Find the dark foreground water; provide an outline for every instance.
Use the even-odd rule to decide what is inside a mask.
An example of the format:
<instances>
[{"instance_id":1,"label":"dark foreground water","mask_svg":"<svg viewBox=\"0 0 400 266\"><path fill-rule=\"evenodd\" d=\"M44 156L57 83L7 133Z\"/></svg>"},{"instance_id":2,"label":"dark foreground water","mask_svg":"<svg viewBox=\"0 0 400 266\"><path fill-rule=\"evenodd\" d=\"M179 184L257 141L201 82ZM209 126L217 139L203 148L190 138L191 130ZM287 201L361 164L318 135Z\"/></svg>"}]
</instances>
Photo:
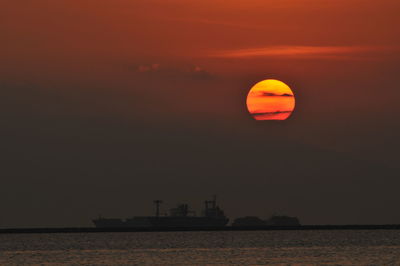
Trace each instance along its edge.
<instances>
[{"instance_id":1,"label":"dark foreground water","mask_svg":"<svg viewBox=\"0 0 400 266\"><path fill-rule=\"evenodd\" d=\"M21 265L28 264L57 265L61 264L76 265L211 265L362 265L400 265L400 231L393 230L355 231L271 231L175 232L96 233L56 234L6 234L0 235L0 265Z\"/></svg>"}]
</instances>

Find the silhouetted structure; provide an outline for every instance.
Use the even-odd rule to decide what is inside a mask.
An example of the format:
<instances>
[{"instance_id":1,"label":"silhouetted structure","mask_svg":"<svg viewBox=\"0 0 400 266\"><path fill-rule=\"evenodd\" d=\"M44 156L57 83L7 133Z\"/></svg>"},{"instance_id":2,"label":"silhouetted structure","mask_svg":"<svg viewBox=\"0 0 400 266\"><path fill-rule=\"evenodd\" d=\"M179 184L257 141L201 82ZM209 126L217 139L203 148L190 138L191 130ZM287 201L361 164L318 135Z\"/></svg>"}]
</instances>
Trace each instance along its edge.
<instances>
[{"instance_id":1,"label":"silhouetted structure","mask_svg":"<svg viewBox=\"0 0 400 266\"><path fill-rule=\"evenodd\" d=\"M154 200L154 202L156 205L156 217L157 217L161 216L158 214L160 213L159 210L160 204L164 202L161 200Z\"/></svg>"},{"instance_id":2,"label":"silhouetted structure","mask_svg":"<svg viewBox=\"0 0 400 266\"><path fill-rule=\"evenodd\" d=\"M178 204L176 208L171 208L169 216L160 216L160 207L161 200L155 200L156 208L156 216L138 216L124 220L116 218L100 218L92 220L96 227L103 228L118 228L122 227L131 228L143 227L156 228L170 228L177 227L175 228L193 227L223 227L227 224L229 220L221 209L217 205L215 195L212 201L205 201L205 208L202 216L196 216L194 211L189 210L188 204Z\"/></svg>"}]
</instances>

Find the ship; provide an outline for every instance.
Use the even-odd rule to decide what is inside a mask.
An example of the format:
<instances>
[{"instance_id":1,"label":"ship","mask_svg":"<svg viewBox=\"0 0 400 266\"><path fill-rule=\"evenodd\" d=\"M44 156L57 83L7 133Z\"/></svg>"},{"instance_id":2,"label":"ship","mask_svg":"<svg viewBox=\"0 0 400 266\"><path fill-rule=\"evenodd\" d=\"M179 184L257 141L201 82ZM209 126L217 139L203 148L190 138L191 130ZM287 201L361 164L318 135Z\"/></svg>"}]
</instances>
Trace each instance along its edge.
<instances>
[{"instance_id":1,"label":"ship","mask_svg":"<svg viewBox=\"0 0 400 266\"><path fill-rule=\"evenodd\" d=\"M169 215L160 215L160 204L164 202L161 200L153 200L156 207L155 216L135 216L131 218L124 219L116 218L106 218L100 217L92 220L97 228L217 228L226 226L229 220L225 215L223 211L217 204L215 195L212 200L207 200L204 202L205 206L201 216L196 216L195 212L190 210L188 204L179 204L174 208L170 209Z\"/></svg>"}]
</instances>

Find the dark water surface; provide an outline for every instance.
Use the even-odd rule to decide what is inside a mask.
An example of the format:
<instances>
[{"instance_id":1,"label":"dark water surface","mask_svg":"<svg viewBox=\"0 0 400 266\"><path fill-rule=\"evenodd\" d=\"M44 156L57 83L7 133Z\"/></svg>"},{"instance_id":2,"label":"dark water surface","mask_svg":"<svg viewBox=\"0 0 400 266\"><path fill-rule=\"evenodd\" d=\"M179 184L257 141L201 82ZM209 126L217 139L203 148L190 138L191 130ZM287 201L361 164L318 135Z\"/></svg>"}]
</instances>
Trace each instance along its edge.
<instances>
[{"instance_id":1,"label":"dark water surface","mask_svg":"<svg viewBox=\"0 0 400 266\"><path fill-rule=\"evenodd\" d=\"M400 230L386 230L354 231L350 230L314 231L231 231L209 232L144 232L122 233L87 233L65 234L6 234L0 235L0 265L21 265L28 264L57 265L61 264L76 265L221 265L373 265L400 265Z\"/></svg>"}]
</instances>

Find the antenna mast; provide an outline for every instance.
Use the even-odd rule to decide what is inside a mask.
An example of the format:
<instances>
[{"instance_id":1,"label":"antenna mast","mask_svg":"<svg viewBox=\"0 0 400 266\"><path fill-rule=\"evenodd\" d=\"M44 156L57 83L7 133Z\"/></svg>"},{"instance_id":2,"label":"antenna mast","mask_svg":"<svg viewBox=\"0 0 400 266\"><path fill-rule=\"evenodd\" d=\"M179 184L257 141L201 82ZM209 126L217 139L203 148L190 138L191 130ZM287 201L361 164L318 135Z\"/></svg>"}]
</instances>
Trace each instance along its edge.
<instances>
[{"instance_id":1,"label":"antenna mast","mask_svg":"<svg viewBox=\"0 0 400 266\"><path fill-rule=\"evenodd\" d=\"M161 200L154 200L153 202L156 206L156 217L159 217L160 215L160 204L164 202Z\"/></svg>"}]
</instances>

